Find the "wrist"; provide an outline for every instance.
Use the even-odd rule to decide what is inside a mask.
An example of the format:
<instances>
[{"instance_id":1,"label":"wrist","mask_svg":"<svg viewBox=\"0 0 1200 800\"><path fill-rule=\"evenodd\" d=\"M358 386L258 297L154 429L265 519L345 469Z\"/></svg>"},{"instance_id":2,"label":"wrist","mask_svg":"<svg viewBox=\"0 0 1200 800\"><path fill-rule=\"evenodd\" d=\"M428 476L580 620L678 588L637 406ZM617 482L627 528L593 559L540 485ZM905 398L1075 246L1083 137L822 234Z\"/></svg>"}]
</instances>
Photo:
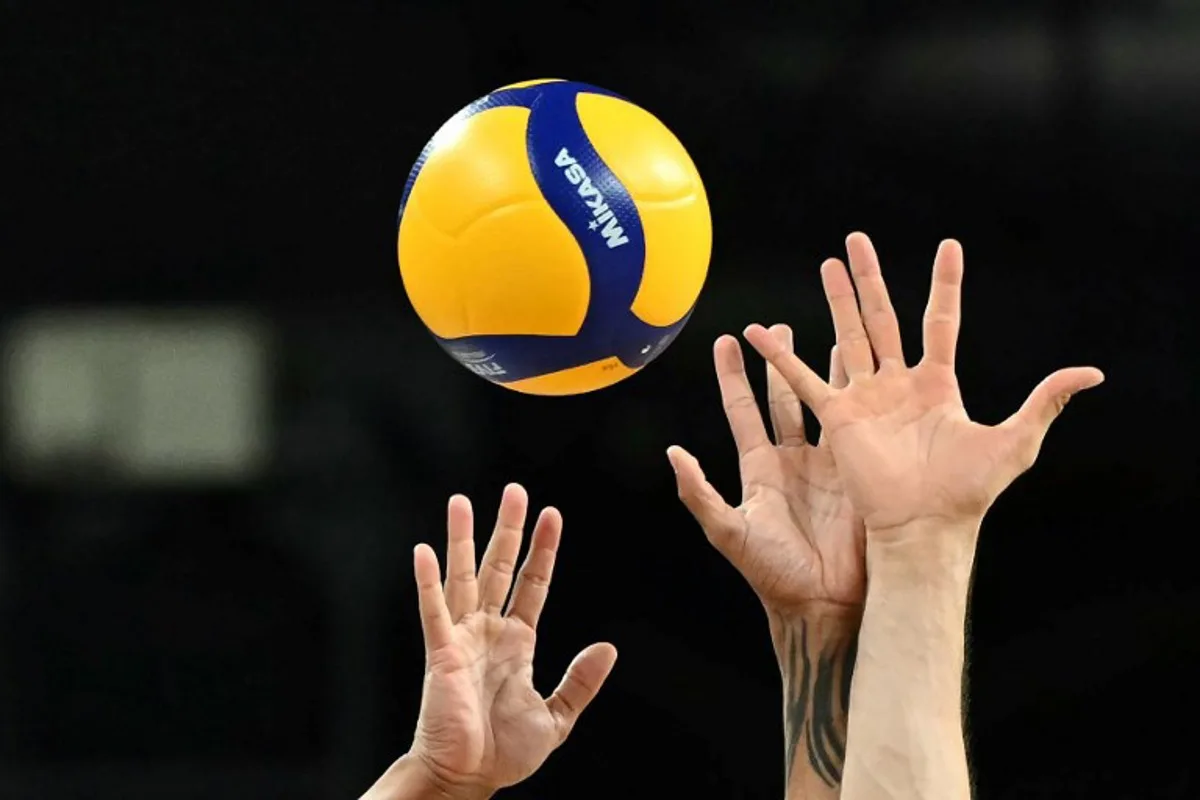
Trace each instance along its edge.
<instances>
[{"instance_id":1,"label":"wrist","mask_svg":"<svg viewBox=\"0 0 1200 800\"><path fill-rule=\"evenodd\" d=\"M815 650L837 648L856 639L862 623L863 606L828 602L813 602L788 607L766 606L772 639L777 655L782 659L788 647L788 643L799 637L803 638L809 647Z\"/></svg>"},{"instance_id":2,"label":"wrist","mask_svg":"<svg viewBox=\"0 0 1200 800\"><path fill-rule=\"evenodd\" d=\"M858 637L863 618L863 606L831 603L810 603L798 608L768 609L773 645L780 671L782 693L787 793L789 797L837 797L844 762L850 685L856 659Z\"/></svg>"},{"instance_id":3,"label":"wrist","mask_svg":"<svg viewBox=\"0 0 1200 800\"><path fill-rule=\"evenodd\" d=\"M974 557L977 527L939 522L923 522L903 529L891 529L873 537L869 529L866 553L868 587L864 631L869 625L874 633L863 633L864 642L878 642L879 636L893 641L890 646L922 648L930 652L943 646L956 654L961 654Z\"/></svg>"},{"instance_id":4,"label":"wrist","mask_svg":"<svg viewBox=\"0 0 1200 800\"><path fill-rule=\"evenodd\" d=\"M783 605L764 601L763 605L773 623L777 621L784 623L797 623L801 621L828 626L834 628L841 626L856 627L861 620L863 608L861 603L852 604L821 600Z\"/></svg>"},{"instance_id":5,"label":"wrist","mask_svg":"<svg viewBox=\"0 0 1200 800\"><path fill-rule=\"evenodd\" d=\"M374 786L360 800L486 800L492 796L493 791L485 787L460 784L443 779L425 760L411 751L394 762Z\"/></svg>"},{"instance_id":6,"label":"wrist","mask_svg":"<svg viewBox=\"0 0 1200 800\"><path fill-rule=\"evenodd\" d=\"M965 588L969 585L979 531L979 520L920 519L903 525L880 529L868 528L866 539L866 561L869 580L894 578L919 581L926 586L950 589Z\"/></svg>"}]
</instances>

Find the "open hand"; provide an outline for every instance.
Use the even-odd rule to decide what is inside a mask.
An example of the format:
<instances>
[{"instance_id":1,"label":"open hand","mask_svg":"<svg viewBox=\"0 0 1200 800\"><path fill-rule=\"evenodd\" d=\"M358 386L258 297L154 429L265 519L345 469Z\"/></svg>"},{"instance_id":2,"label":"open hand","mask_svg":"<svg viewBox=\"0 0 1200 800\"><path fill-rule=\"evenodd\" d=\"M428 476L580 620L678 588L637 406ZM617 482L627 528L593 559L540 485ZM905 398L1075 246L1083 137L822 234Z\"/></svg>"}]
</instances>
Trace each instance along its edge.
<instances>
[{"instance_id":1,"label":"open hand","mask_svg":"<svg viewBox=\"0 0 1200 800\"><path fill-rule=\"evenodd\" d=\"M739 457L742 491L741 504L733 509L707 481L697 460L679 446L667 450L677 477L679 495L704 530L710 541L743 575L768 609L786 615L805 614L822 606L861 607L865 592L864 539L863 523L850 504L826 437L814 445L806 438L800 400L773 365L766 368L773 443L768 434L748 380L740 347L734 337L722 336L714 345L714 360L722 400ZM780 324L766 333L781 352L792 353L792 330ZM843 387L847 379L836 346L831 357L831 386Z\"/></svg>"},{"instance_id":2,"label":"open hand","mask_svg":"<svg viewBox=\"0 0 1200 800\"><path fill-rule=\"evenodd\" d=\"M849 382L844 388L827 384L764 327L752 324L744 333L749 343L775 367L820 420L850 499L872 532L896 529L918 520L977 523L996 497L1035 461L1049 426L1074 394L1099 384L1104 376L1094 367L1063 369L1042 380L1017 412L996 427L972 422L964 409L954 370L963 268L962 248L954 241L943 242L935 260L930 296L924 319L924 354L918 365L906 367L897 322L871 241L863 234L853 234L846 240L853 282L843 263L833 258L822 265L822 277Z\"/></svg>"},{"instance_id":3,"label":"open hand","mask_svg":"<svg viewBox=\"0 0 1200 800\"><path fill-rule=\"evenodd\" d=\"M527 557L505 609L525 525L528 501L526 491L515 483L505 489L492 538L476 575L472 508L466 497L454 496L449 501L447 575L443 590L437 557L428 545L419 545L413 554L426 652L426 669L420 716L411 754L424 763L445 795L458 798L484 797L529 777L567 737L583 709L594 698L616 662L616 649L610 644L592 644L574 659L557 689L547 698L540 697L532 682L537 623L547 595L562 530L562 516L551 507L542 511L535 526Z\"/></svg>"}]
</instances>

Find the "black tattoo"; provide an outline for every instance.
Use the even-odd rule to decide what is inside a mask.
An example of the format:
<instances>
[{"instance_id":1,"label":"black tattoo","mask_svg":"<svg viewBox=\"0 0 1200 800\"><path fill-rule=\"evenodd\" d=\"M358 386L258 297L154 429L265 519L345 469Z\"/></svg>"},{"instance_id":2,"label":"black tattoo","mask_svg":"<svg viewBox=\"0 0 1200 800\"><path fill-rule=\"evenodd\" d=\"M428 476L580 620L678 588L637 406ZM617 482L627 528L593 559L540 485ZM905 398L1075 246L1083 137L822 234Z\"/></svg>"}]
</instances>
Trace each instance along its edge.
<instances>
[{"instance_id":1,"label":"black tattoo","mask_svg":"<svg viewBox=\"0 0 1200 800\"><path fill-rule=\"evenodd\" d=\"M850 687L857 647L857 635L847 636L822 644L810 643L809 622L801 621L799 625L782 623L781 657L785 696L784 720L786 748L786 772L789 782L796 763L797 753L803 737L806 756L815 773L831 788L840 785L845 756L846 718L848 713Z\"/></svg>"}]
</instances>

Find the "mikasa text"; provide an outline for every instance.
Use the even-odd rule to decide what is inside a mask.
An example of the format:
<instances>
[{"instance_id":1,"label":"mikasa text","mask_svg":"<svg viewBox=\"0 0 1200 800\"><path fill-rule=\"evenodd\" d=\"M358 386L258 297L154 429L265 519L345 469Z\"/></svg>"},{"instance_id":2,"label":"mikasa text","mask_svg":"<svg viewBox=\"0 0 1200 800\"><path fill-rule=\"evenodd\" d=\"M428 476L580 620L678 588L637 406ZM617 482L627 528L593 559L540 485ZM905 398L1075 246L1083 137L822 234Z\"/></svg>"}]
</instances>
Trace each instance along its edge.
<instances>
[{"instance_id":1,"label":"mikasa text","mask_svg":"<svg viewBox=\"0 0 1200 800\"><path fill-rule=\"evenodd\" d=\"M628 243L628 239L625 235L619 221L599 190L593 183L583 166L571 156L566 148L562 148L555 158L555 165L563 169L563 174L570 183L577 187L577 192L591 210L595 219L588 225L591 230L598 230L609 249L614 249Z\"/></svg>"}]
</instances>

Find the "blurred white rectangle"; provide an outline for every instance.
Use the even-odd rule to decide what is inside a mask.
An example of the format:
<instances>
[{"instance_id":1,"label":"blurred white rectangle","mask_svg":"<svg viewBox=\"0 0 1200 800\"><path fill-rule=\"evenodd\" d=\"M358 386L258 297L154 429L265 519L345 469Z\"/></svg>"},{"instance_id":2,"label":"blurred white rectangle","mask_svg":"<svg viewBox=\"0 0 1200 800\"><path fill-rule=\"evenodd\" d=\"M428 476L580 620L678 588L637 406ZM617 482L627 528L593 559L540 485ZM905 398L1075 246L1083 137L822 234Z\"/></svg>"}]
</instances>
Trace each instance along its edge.
<instances>
[{"instance_id":1,"label":"blurred white rectangle","mask_svg":"<svg viewBox=\"0 0 1200 800\"><path fill-rule=\"evenodd\" d=\"M5 341L4 408L5 443L8 466L21 476L44 479L85 478L142 483L223 483L251 478L263 467L269 444L270 382L266 328L260 321L235 312L152 311L70 311L32 313L11 328Z\"/></svg>"}]
</instances>

